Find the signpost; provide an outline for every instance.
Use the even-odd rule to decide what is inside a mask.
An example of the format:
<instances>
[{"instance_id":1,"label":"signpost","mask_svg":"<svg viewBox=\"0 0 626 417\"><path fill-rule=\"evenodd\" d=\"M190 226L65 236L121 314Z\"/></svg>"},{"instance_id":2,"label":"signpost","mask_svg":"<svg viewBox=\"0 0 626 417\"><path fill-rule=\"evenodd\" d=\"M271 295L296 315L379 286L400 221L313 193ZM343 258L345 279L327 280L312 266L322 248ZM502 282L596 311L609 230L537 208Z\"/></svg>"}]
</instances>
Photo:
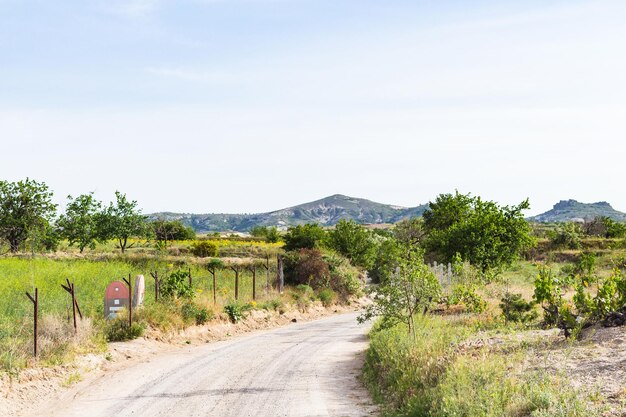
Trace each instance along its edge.
<instances>
[{"instance_id":1,"label":"signpost","mask_svg":"<svg viewBox=\"0 0 626 417\"><path fill-rule=\"evenodd\" d=\"M115 281L109 284L105 292L105 318L110 319L117 317L118 311L129 307L129 290L123 282L119 281Z\"/></svg>"}]
</instances>

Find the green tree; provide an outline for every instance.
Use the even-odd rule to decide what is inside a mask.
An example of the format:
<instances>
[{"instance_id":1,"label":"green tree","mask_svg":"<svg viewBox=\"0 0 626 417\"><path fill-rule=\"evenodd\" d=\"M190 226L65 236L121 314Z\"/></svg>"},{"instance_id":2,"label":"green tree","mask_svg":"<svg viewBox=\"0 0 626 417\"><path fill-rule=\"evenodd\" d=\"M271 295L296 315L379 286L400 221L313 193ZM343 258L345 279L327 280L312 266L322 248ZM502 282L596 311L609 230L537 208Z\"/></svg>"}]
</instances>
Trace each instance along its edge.
<instances>
[{"instance_id":1,"label":"green tree","mask_svg":"<svg viewBox=\"0 0 626 417\"><path fill-rule=\"evenodd\" d=\"M62 237L68 240L70 246L76 244L82 254L86 246L94 250L96 241L99 236L98 221L98 214L101 209L101 203L94 198L93 193L81 195L75 198L68 196L68 202L65 213L61 216L57 222Z\"/></svg>"},{"instance_id":2,"label":"green tree","mask_svg":"<svg viewBox=\"0 0 626 417\"><path fill-rule=\"evenodd\" d=\"M303 225L299 225L289 228L283 237L285 244L284 248L288 251L302 249L310 249L323 247L327 236L327 232L317 224L305 224Z\"/></svg>"},{"instance_id":3,"label":"green tree","mask_svg":"<svg viewBox=\"0 0 626 417\"><path fill-rule=\"evenodd\" d=\"M373 266L375 260L377 249L377 243L373 238L372 234L363 226L351 220L341 219L334 229L329 232L329 246L341 254L347 257L351 262L354 265L369 269Z\"/></svg>"},{"instance_id":4,"label":"green tree","mask_svg":"<svg viewBox=\"0 0 626 417\"><path fill-rule=\"evenodd\" d=\"M393 230L393 234L398 241L407 244L421 244L425 238L426 234L424 227L424 219L421 218L414 217L402 220L396 224Z\"/></svg>"},{"instance_id":5,"label":"green tree","mask_svg":"<svg viewBox=\"0 0 626 417\"><path fill-rule=\"evenodd\" d=\"M384 240L378 245L377 252L372 268L368 271L369 275L373 282L382 283L388 281L398 266L402 255L400 242L392 237Z\"/></svg>"},{"instance_id":6,"label":"green tree","mask_svg":"<svg viewBox=\"0 0 626 417\"><path fill-rule=\"evenodd\" d=\"M51 200L53 194L45 183L36 181L26 178L25 180L16 182L0 181L0 238L6 241L9 245L10 251L14 253L18 251L23 243L31 236L44 237L49 224L56 212L56 206Z\"/></svg>"},{"instance_id":7,"label":"green tree","mask_svg":"<svg viewBox=\"0 0 626 417\"><path fill-rule=\"evenodd\" d=\"M123 254L128 247L128 239L131 237L145 236L146 232L146 217L142 215L136 200L129 201L125 195L116 190L115 194L116 198L115 204L111 203L99 216L99 229L101 238L106 239L116 239Z\"/></svg>"},{"instance_id":8,"label":"green tree","mask_svg":"<svg viewBox=\"0 0 626 417\"><path fill-rule=\"evenodd\" d=\"M280 239L280 234L277 228L272 226L273 227L262 226L258 225L251 228L250 231L251 236L260 238L264 238L267 242L274 243L278 242Z\"/></svg>"},{"instance_id":9,"label":"green tree","mask_svg":"<svg viewBox=\"0 0 626 417\"><path fill-rule=\"evenodd\" d=\"M168 242L178 240L192 240L196 238L196 234L192 227L186 226L179 220L169 220L157 219L149 223L150 229L153 234L155 239L162 247L167 248Z\"/></svg>"},{"instance_id":10,"label":"green tree","mask_svg":"<svg viewBox=\"0 0 626 417\"><path fill-rule=\"evenodd\" d=\"M529 208L528 199L515 206L499 206L495 202L457 193L440 195L424 214L424 226L427 232L426 246L441 262L452 262L458 253L463 259L480 268L483 273L495 272L510 264L525 250L533 245L530 226L523 216L523 211Z\"/></svg>"},{"instance_id":11,"label":"green tree","mask_svg":"<svg viewBox=\"0 0 626 417\"><path fill-rule=\"evenodd\" d=\"M424 262L422 251L410 246L403 246L399 266L386 282L381 283L377 288L370 290L370 295L374 302L366 307L365 311L357 318L360 323L375 317L381 317L383 327L392 326L399 322L407 325L409 334L415 337L415 315L426 313L433 302L441 294L441 288L439 282L432 272Z\"/></svg>"}]
</instances>

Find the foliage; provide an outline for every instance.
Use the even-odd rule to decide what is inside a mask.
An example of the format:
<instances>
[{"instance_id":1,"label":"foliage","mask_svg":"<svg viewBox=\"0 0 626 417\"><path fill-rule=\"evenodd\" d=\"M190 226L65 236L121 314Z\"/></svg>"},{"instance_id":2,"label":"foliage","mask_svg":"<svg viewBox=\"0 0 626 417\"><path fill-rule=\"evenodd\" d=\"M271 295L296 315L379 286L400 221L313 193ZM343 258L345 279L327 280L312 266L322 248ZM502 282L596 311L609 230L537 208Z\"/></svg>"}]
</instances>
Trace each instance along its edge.
<instances>
[{"instance_id":1,"label":"foliage","mask_svg":"<svg viewBox=\"0 0 626 417\"><path fill-rule=\"evenodd\" d=\"M318 297L324 307L328 307L332 305L336 302L337 296L335 292L332 289L328 288L323 288L325 289L321 289L318 293Z\"/></svg>"},{"instance_id":2,"label":"foliage","mask_svg":"<svg viewBox=\"0 0 626 417\"><path fill-rule=\"evenodd\" d=\"M105 332L107 341L112 342L132 340L142 336L145 329L141 324L134 322L129 328L128 321L124 318L120 317L112 320L106 324Z\"/></svg>"},{"instance_id":3,"label":"foliage","mask_svg":"<svg viewBox=\"0 0 626 417\"><path fill-rule=\"evenodd\" d=\"M29 237L42 237L49 222L55 214L56 206L51 200L53 195L46 184L26 178L25 180L16 182L0 181L0 240L4 240L8 243L11 252L17 252Z\"/></svg>"},{"instance_id":4,"label":"foliage","mask_svg":"<svg viewBox=\"0 0 626 417\"><path fill-rule=\"evenodd\" d=\"M170 273L162 282L160 288L160 294L165 297L185 298L189 298L193 296L193 289L189 282L189 272L184 270L180 270Z\"/></svg>"},{"instance_id":5,"label":"foliage","mask_svg":"<svg viewBox=\"0 0 626 417\"><path fill-rule=\"evenodd\" d=\"M535 320L538 315L535 309L535 303L524 300L521 294L515 294L507 292L501 300L499 305L502 311L503 316L507 322L522 323L526 324Z\"/></svg>"},{"instance_id":6,"label":"foliage","mask_svg":"<svg viewBox=\"0 0 626 417\"><path fill-rule=\"evenodd\" d=\"M188 321L193 321L196 325L200 325L204 324L213 318L213 312L204 307L196 305L195 303L190 302L183 305L181 309L182 314L184 319Z\"/></svg>"},{"instance_id":7,"label":"foliage","mask_svg":"<svg viewBox=\"0 0 626 417\"><path fill-rule=\"evenodd\" d=\"M370 293L374 304L369 305L359 317L359 322L363 322L377 316L381 316L383 325L390 326L400 322L406 324L409 332L415 337L415 314L426 312L441 291L440 284L434 275L423 261L423 256L422 252L411 247L404 247L404 254L399 265L398 271L386 282L382 283Z\"/></svg>"},{"instance_id":8,"label":"foliage","mask_svg":"<svg viewBox=\"0 0 626 417\"><path fill-rule=\"evenodd\" d=\"M284 242L284 249L288 251L303 249L311 249L324 247L327 236L326 231L316 224L305 224L295 226L288 229L283 238Z\"/></svg>"},{"instance_id":9,"label":"foliage","mask_svg":"<svg viewBox=\"0 0 626 417\"><path fill-rule=\"evenodd\" d=\"M580 248L583 236L583 232L582 228L578 223L568 222L558 226L556 230L550 233L550 241L555 247L571 249L576 249Z\"/></svg>"},{"instance_id":10,"label":"foliage","mask_svg":"<svg viewBox=\"0 0 626 417\"><path fill-rule=\"evenodd\" d=\"M426 233L424 227L424 218L412 217L413 218L405 219L395 224L393 231L393 234L396 239L404 244L413 245L417 245L422 244L426 236Z\"/></svg>"},{"instance_id":11,"label":"foliage","mask_svg":"<svg viewBox=\"0 0 626 417\"><path fill-rule=\"evenodd\" d=\"M280 233L276 227L258 226L253 226L250 231L251 236L263 238L268 242L275 243L280 240Z\"/></svg>"},{"instance_id":12,"label":"foliage","mask_svg":"<svg viewBox=\"0 0 626 417\"><path fill-rule=\"evenodd\" d=\"M247 312L250 308L250 305L241 302L234 300L236 301L231 301L224 306L224 311L228 316L232 323L237 323L246 316Z\"/></svg>"},{"instance_id":13,"label":"foliage","mask_svg":"<svg viewBox=\"0 0 626 417\"><path fill-rule=\"evenodd\" d=\"M71 195L68 198L68 203L64 214L57 220L57 225L60 229L62 237L68 240L70 246L76 243L81 253L87 248L95 249L96 243L100 236L98 225L98 214L101 208L101 203L94 198L93 193L80 195L74 199Z\"/></svg>"},{"instance_id":14,"label":"foliage","mask_svg":"<svg viewBox=\"0 0 626 417\"><path fill-rule=\"evenodd\" d=\"M388 281L398 266L400 261L401 252L401 245L398 240L392 237L383 240L377 247L377 253L374 260L373 265L369 270L368 273L373 282L380 283Z\"/></svg>"},{"instance_id":15,"label":"foliage","mask_svg":"<svg viewBox=\"0 0 626 417\"><path fill-rule=\"evenodd\" d=\"M496 203L456 192L455 194L443 194L438 196L435 202L431 202L428 209L424 214L424 226L428 234L426 247L443 262L451 262L457 253L465 260L478 267L484 272L498 270L511 264L523 251L532 246L531 230L523 215L523 211L529 208L528 199L518 205L500 207Z\"/></svg>"},{"instance_id":16,"label":"foliage","mask_svg":"<svg viewBox=\"0 0 626 417\"><path fill-rule=\"evenodd\" d=\"M285 258L285 265L284 269L285 273L285 282L296 285L301 284L307 284L316 289L329 287L330 283L330 272L328 263L323 258L321 251L317 249L301 249L296 252L288 252Z\"/></svg>"},{"instance_id":17,"label":"foliage","mask_svg":"<svg viewBox=\"0 0 626 417\"><path fill-rule=\"evenodd\" d=\"M329 247L346 257L350 260L353 265L363 267L361 268L369 269L373 266L377 250L377 245L370 232L361 225L352 220L348 221L342 219L337 224L334 229L329 232L328 238Z\"/></svg>"},{"instance_id":18,"label":"foliage","mask_svg":"<svg viewBox=\"0 0 626 417\"><path fill-rule=\"evenodd\" d=\"M388 328L376 324L370 334L370 345L365 358L364 380L376 400L384 404L383 415L404 416L470 417L549 416L586 417L601 415L561 378L533 372L520 373L519 365L522 361L523 345L509 347L507 353L493 352L487 349L478 349L465 355L459 345L465 340L473 336L471 324L459 319L452 320L437 316L423 315L416 318L416 338L407 335L404 324ZM488 325L477 321L478 326Z\"/></svg>"},{"instance_id":19,"label":"foliage","mask_svg":"<svg viewBox=\"0 0 626 417\"><path fill-rule=\"evenodd\" d=\"M99 222L100 236L104 239L117 239L121 252L124 253L128 246L128 241L130 237L142 236L146 234L146 218L138 207L137 201L129 201L125 195L116 190L115 194L116 198L116 202L109 205L99 216Z\"/></svg>"},{"instance_id":20,"label":"foliage","mask_svg":"<svg viewBox=\"0 0 626 417\"><path fill-rule=\"evenodd\" d=\"M216 244L210 241L204 240L198 240L193 242L191 246L191 250L194 255L198 257L214 257L218 256L218 248Z\"/></svg>"},{"instance_id":21,"label":"foliage","mask_svg":"<svg viewBox=\"0 0 626 417\"><path fill-rule=\"evenodd\" d=\"M179 240L177 241L191 240L195 239L196 234L192 227L186 226L179 220L167 220L157 219L149 223L149 226L158 244L167 249L167 242Z\"/></svg>"},{"instance_id":22,"label":"foliage","mask_svg":"<svg viewBox=\"0 0 626 417\"><path fill-rule=\"evenodd\" d=\"M447 299L447 303L451 305L461 304L465 306L466 310L473 313L481 313L485 311L487 304L485 300L477 293L475 285L469 284L464 284L460 283L455 285L452 290L452 294Z\"/></svg>"},{"instance_id":23,"label":"foliage","mask_svg":"<svg viewBox=\"0 0 626 417\"><path fill-rule=\"evenodd\" d=\"M595 296L590 294L584 280L576 284L574 296L571 303L564 298L564 292L562 288L563 280L558 278L552 271L544 267L540 269L539 275L535 281L535 301L541 304L544 311L544 321L546 325L555 326L564 330L566 338L577 333L581 329L595 322L607 319L610 315L623 309L626 304L626 277L622 271L616 269L611 276L598 284Z\"/></svg>"},{"instance_id":24,"label":"foliage","mask_svg":"<svg viewBox=\"0 0 626 417\"><path fill-rule=\"evenodd\" d=\"M330 288L346 300L350 296L359 296L362 292L363 284L360 273L346 258L332 251L326 251L323 256L328 265L330 273Z\"/></svg>"}]
</instances>

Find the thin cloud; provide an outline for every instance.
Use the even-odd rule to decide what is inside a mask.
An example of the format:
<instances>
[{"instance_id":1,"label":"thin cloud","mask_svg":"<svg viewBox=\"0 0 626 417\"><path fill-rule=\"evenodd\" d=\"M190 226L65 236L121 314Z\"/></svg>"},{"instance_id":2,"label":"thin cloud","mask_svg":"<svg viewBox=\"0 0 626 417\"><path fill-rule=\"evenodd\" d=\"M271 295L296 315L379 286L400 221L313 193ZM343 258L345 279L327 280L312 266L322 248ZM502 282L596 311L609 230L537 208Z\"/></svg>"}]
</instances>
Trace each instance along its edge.
<instances>
[{"instance_id":1,"label":"thin cloud","mask_svg":"<svg viewBox=\"0 0 626 417\"><path fill-rule=\"evenodd\" d=\"M101 8L108 13L129 18L140 18L148 16L154 13L160 7L160 0L118 0L114 1L109 1L104 3L100 3Z\"/></svg>"}]
</instances>

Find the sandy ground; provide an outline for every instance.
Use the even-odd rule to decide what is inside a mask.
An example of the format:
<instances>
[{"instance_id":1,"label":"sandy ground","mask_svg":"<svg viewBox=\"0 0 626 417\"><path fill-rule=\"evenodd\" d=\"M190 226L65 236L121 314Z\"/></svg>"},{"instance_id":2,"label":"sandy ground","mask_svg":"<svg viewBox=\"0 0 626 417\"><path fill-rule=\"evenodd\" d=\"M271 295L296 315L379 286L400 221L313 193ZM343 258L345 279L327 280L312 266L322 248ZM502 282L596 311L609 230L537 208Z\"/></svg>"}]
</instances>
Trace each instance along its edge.
<instances>
[{"instance_id":1,"label":"sandy ground","mask_svg":"<svg viewBox=\"0 0 626 417\"><path fill-rule=\"evenodd\" d=\"M77 384L55 400L51 400L38 409L22 415L50 416L167 416L361 416L374 415L377 411L358 379L362 367L369 326L356 324L357 312L352 312L305 323L296 323L276 329L236 337L230 340L176 349L154 355L149 359Z\"/></svg>"}]
</instances>

